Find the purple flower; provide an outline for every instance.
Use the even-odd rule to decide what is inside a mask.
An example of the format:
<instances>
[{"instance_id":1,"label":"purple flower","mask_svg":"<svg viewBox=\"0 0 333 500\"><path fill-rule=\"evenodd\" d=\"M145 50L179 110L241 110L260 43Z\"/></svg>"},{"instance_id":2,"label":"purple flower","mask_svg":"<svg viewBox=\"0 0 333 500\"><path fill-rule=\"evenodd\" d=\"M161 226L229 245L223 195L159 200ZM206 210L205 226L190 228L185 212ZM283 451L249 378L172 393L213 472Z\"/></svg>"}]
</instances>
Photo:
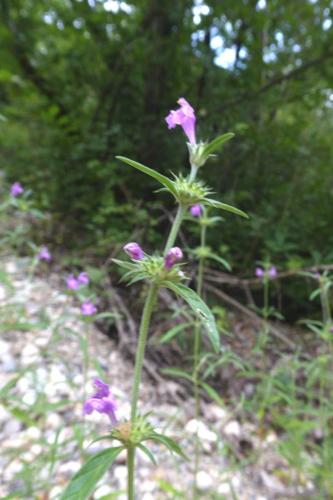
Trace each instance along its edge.
<instances>
[{"instance_id":1,"label":"purple flower","mask_svg":"<svg viewBox=\"0 0 333 500\"><path fill-rule=\"evenodd\" d=\"M42 261L43 260L49 262L52 260L52 256L47 247L45 246L43 246L37 256L38 259Z\"/></svg>"},{"instance_id":2,"label":"purple flower","mask_svg":"<svg viewBox=\"0 0 333 500\"><path fill-rule=\"evenodd\" d=\"M85 316L91 316L95 314L96 314L97 310L96 306L90 301L88 300L81 304L81 313Z\"/></svg>"},{"instance_id":3,"label":"purple flower","mask_svg":"<svg viewBox=\"0 0 333 500\"><path fill-rule=\"evenodd\" d=\"M87 399L88 400L84 403L83 410L83 414L90 414L94 411L108 415L113 425L117 424L116 412L117 406L114 396L111 393L109 386L100 379L94 379L94 385L96 390L92 397Z\"/></svg>"},{"instance_id":4,"label":"purple flower","mask_svg":"<svg viewBox=\"0 0 333 500\"><path fill-rule=\"evenodd\" d=\"M183 98L181 98L177 101L180 106L180 108L176 110L171 110L169 114L165 119L167 123L169 129L175 128L179 124L188 138L191 145L196 144L195 127L196 119L195 115L194 110L188 102Z\"/></svg>"},{"instance_id":5,"label":"purple flower","mask_svg":"<svg viewBox=\"0 0 333 500\"><path fill-rule=\"evenodd\" d=\"M15 197L19 196L20 195L24 192L24 190L21 184L22 183L16 182L12 184L10 191L12 196Z\"/></svg>"},{"instance_id":6,"label":"purple flower","mask_svg":"<svg viewBox=\"0 0 333 500\"><path fill-rule=\"evenodd\" d=\"M194 217L199 217L201 216L203 212L203 208L201 204L196 204L192 206L191 206L189 210L190 210L191 215Z\"/></svg>"},{"instance_id":7,"label":"purple flower","mask_svg":"<svg viewBox=\"0 0 333 500\"><path fill-rule=\"evenodd\" d=\"M67 287L70 290L76 290L79 288L80 284L78 281L78 280L72 273L67 279L66 281Z\"/></svg>"},{"instance_id":8,"label":"purple flower","mask_svg":"<svg viewBox=\"0 0 333 500\"><path fill-rule=\"evenodd\" d=\"M129 255L132 260L142 260L144 257L144 253L140 246L135 242L130 242L123 247L123 250Z\"/></svg>"},{"instance_id":9,"label":"purple flower","mask_svg":"<svg viewBox=\"0 0 333 500\"><path fill-rule=\"evenodd\" d=\"M166 269L171 269L175 263L183 257L183 253L181 249L178 247L174 247L169 250L164 259L164 265Z\"/></svg>"},{"instance_id":10,"label":"purple flower","mask_svg":"<svg viewBox=\"0 0 333 500\"><path fill-rule=\"evenodd\" d=\"M268 271L268 276L273 279L277 277L277 270L275 266L271 266Z\"/></svg>"},{"instance_id":11,"label":"purple flower","mask_svg":"<svg viewBox=\"0 0 333 500\"><path fill-rule=\"evenodd\" d=\"M260 278L264 277L265 272L263 268L259 267L257 267L255 271L255 273L256 277Z\"/></svg>"},{"instance_id":12,"label":"purple flower","mask_svg":"<svg viewBox=\"0 0 333 500\"><path fill-rule=\"evenodd\" d=\"M89 277L87 273L85 272L81 272L78 276L77 280L78 284L84 286L89 284Z\"/></svg>"}]
</instances>

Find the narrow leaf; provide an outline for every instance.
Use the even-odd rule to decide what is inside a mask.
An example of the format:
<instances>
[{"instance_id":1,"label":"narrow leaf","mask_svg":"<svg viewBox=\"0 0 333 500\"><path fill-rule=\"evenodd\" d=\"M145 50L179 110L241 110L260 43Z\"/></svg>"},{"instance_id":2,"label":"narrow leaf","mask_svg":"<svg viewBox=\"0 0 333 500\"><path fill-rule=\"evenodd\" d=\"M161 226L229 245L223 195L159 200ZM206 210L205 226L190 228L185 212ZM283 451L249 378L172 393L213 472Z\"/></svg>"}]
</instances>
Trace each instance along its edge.
<instances>
[{"instance_id":1,"label":"narrow leaf","mask_svg":"<svg viewBox=\"0 0 333 500\"><path fill-rule=\"evenodd\" d=\"M169 341L173 338L179 333L189 326L190 326L194 323L189 322L185 323L179 324L175 326L162 335L162 336L159 340L160 343L164 343Z\"/></svg>"},{"instance_id":2,"label":"narrow leaf","mask_svg":"<svg viewBox=\"0 0 333 500\"><path fill-rule=\"evenodd\" d=\"M150 439L155 441L160 442L166 446L169 450L179 455L186 460L188 460L188 458L179 445L172 439L164 435L154 432L149 435L148 435L146 439Z\"/></svg>"},{"instance_id":3,"label":"narrow leaf","mask_svg":"<svg viewBox=\"0 0 333 500\"><path fill-rule=\"evenodd\" d=\"M220 136L219 136L206 145L204 149L204 153L207 157L208 156L213 153L218 149L226 142L233 138L235 134L231 133L227 133Z\"/></svg>"},{"instance_id":4,"label":"narrow leaf","mask_svg":"<svg viewBox=\"0 0 333 500\"><path fill-rule=\"evenodd\" d=\"M224 401L223 400L219 395L215 389L208 384L203 382L201 382L202 387L203 387L209 396L218 404L222 406L224 405Z\"/></svg>"},{"instance_id":5,"label":"narrow leaf","mask_svg":"<svg viewBox=\"0 0 333 500\"><path fill-rule=\"evenodd\" d=\"M196 292L182 284L178 284L174 283L168 281L164 284L169 288L175 293L183 298L192 309L199 317L203 325L207 331L209 337L212 345L215 351L219 352L220 347L220 343L219 334L216 325L215 319L210 309L209 308Z\"/></svg>"},{"instance_id":6,"label":"narrow leaf","mask_svg":"<svg viewBox=\"0 0 333 500\"><path fill-rule=\"evenodd\" d=\"M161 370L162 373L165 374L177 377L186 379L192 382L193 384L193 379L191 375L188 373L180 369L176 368L166 368Z\"/></svg>"},{"instance_id":7,"label":"narrow leaf","mask_svg":"<svg viewBox=\"0 0 333 500\"><path fill-rule=\"evenodd\" d=\"M145 453L155 466L156 465L157 465L156 459L155 458L151 451L145 446L142 444L138 444L137 447L142 450L141 451Z\"/></svg>"},{"instance_id":8,"label":"narrow leaf","mask_svg":"<svg viewBox=\"0 0 333 500\"><path fill-rule=\"evenodd\" d=\"M231 267L229 263L224 259L223 258L216 255L217 254L209 253L207 257L219 263L225 267L228 271L231 271Z\"/></svg>"},{"instance_id":9,"label":"narrow leaf","mask_svg":"<svg viewBox=\"0 0 333 500\"><path fill-rule=\"evenodd\" d=\"M119 454L124 448L123 446L120 447L108 448L92 457L74 476L61 497L61 500L86 500L93 492L97 483L103 476Z\"/></svg>"},{"instance_id":10,"label":"narrow leaf","mask_svg":"<svg viewBox=\"0 0 333 500\"><path fill-rule=\"evenodd\" d=\"M234 213L248 219L249 217L246 213L239 209L230 205L212 199L206 198L203 200L203 204L219 209L228 211L232 213Z\"/></svg>"},{"instance_id":11,"label":"narrow leaf","mask_svg":"<svg viewBox=\"0 0 333 500\"><path fill-rule=\"evenodd\" d=\"M142 164L128 158L121 156L116 156L116 158L139 170L152 177L163 185L174 195L176 195L176 191L174 186L174 182L167 177L148 167Z\"/></svg>"}]
</instances>

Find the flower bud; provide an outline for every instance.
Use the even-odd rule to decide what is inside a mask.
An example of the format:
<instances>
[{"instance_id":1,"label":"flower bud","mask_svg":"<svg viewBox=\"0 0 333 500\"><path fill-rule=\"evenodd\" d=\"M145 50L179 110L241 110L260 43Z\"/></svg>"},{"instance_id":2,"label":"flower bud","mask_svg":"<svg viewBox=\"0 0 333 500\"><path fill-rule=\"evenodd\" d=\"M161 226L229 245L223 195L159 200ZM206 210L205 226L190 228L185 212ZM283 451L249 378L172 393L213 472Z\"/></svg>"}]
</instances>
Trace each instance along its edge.
<instances>
[{"instance_id":1,"label":"flower bud","mask_svg":"<svg viewBox=\"0 0 333 500\"><path fill-rule=\"evenodd\" d=\"M198 203L199 204L192 205L189 210L190 210L191 215L194 217L200 217L202 215L203 211L202 205Z\"/></svg>"},{"instance_id":2,"label":"flower bud","mask_svg":"<svg viewBox=\"0 0 333 500\"><path fill-rule=\"evenodd\" d=\"M123 250L129 255L132 260L142 260L144 257L144 253L140 246L135 242L130 242L123 247Z\"/></svg>"},{"instance_id":3,"label":"flower bud","mask_svg":"<svg viewBox=\"0 0 333 500\"><path fill-rule=\"evenodd\" d=\"M183 258L183 254L182 250L178 247L172 247L168 252L164 259L164 265L166 269L171 269L175 263Z\"/></svg>"}]
</instances>

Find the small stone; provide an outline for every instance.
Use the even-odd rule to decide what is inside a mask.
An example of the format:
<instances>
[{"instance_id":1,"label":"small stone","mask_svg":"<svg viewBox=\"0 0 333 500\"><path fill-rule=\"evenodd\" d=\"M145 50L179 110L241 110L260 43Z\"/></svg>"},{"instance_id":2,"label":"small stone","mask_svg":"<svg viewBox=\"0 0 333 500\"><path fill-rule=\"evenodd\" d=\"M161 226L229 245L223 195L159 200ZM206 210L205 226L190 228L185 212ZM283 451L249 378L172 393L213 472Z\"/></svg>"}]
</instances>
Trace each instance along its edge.
<instances>
[{"instance_id":1,"label":"small stone","mask_svg":"<svg viewBox=\"0 0 333 500\"><path fill-rule=\"evenodd\" d=\"M204 491L210 489L213 485L213 480L211 476L207 473L204 471L199 471L197 474L196 479L197 487L202 491Z\"/></svg>"},{"instance_id":2,"label":"small stone","mask_svg":"<svg viewBox=\"0 0 333 500\"><path fill-rule=\"evenodd\" d=\"M112 494L114 490L113 488L107 485L101 485L101 486L97 488L94 494L94 499L97 500L101 498L105 497Z\"/></svg>"},{"instance_id":3,"label":"small stone","mask_svg":"<svg viewBox=\"0 0 333 500\"><path fill-rule=\"evenodd\" d=\"M241 433L241 428L239 422L235 420L231 420L225 425L223 430L226 435L239 437Z\"/></svg>"}]
</instances>

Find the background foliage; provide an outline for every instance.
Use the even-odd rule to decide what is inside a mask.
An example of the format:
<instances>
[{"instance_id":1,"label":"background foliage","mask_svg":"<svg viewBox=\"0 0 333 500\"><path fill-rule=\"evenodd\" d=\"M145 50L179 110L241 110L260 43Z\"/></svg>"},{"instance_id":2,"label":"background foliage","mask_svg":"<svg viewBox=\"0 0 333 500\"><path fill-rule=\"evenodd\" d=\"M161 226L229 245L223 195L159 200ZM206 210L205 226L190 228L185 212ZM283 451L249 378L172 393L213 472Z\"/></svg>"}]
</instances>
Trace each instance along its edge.
<instances>
[{"instance_id":1,"label":"background foliage","mask_svg":"<svg viewBox=\"0 0 333 500\"><path fill-rule=\"evenodd\" d=\"M206 166L209 182L224 201L233 203L251 214L249 223L227 214L221 239L220 229L211 232L212 244L224 252L237 271L252 273L255 260L269 255L272 261L292 267L331 260L333 238L331 227L333 164L332 145L333 69L332 0L208 0L204 2L193 0L137 0L131 3L106 0L0 0L1 12L0 126L1 164L10 180L19 180L33 189L41 207L54 214L48 230L58 242L76 248L98 247L102 254L131 235L135 225L135 235L152 247L160 236L153 230L158 218L166 217L166 210L172 209L172 201L166 197L162 207L152 191L157 185L115 160L115 154L125 154L163 172L187 170L187 156L181 131L167 131L164 118L179 96L185 96L198 111L200 138L211 138L218 133L232 131L237 134L221 155Z\"/></svg>"}]
</instances>

